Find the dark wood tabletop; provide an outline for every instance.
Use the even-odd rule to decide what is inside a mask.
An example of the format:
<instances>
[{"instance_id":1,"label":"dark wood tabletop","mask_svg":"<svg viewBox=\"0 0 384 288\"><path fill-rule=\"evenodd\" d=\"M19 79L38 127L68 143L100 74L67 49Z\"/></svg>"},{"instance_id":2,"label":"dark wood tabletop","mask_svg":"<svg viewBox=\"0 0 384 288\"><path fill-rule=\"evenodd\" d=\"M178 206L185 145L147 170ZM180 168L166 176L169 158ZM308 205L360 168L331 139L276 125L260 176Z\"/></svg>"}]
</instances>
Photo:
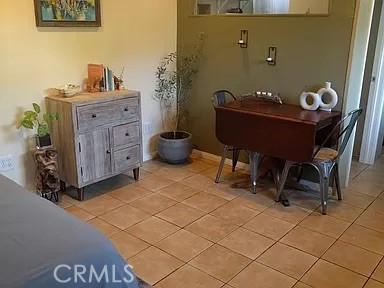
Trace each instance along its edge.
<instances>
[{"instance_id":1,"label":"dark wood tabletop","mask_svg":"<svg viewBox=\"0 0 384 288\"><path fill-rule=\"evenodd\" d=\"M255 100L251 99L247 99L242 101L234 101L226 104L216 108L219 109L224 109L235 110L241 112L257 115L262 115L265 117L280 118L289 121L295 121L311 123L315 125L319 123L340 115L340 112L335 111L331 112L323 111L313 111L303 110L299 105L285 104L280 105L276 103L265 101Z\"/></svg>"},{"instance_id":2,"label":"dark wood tabletop","mask_svg":"<svg viewBox=\"0 0 384 288\"><path fill-rule=\"evenodd\" d=\"M287 104L278 104L259 100L247 99L248 100L230 102L222 106L216 107L216 135L220 142L224 144L260 153L260 154L292 161L301 162L311 161L315 145L320 143L341 118L341 112L311 111L304 110L299 106Z\"/></svg>"}]
</instances>

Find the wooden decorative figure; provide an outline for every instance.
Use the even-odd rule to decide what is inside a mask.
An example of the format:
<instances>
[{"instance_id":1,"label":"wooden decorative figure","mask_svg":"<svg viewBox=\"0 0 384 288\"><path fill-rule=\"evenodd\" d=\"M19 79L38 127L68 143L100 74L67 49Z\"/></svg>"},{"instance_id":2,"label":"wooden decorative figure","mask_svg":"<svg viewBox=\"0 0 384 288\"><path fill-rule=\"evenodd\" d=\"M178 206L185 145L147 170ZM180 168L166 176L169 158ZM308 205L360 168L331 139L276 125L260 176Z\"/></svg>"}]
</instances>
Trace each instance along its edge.
<instances>
[{"instance_id":1,"label":"wooden decorative figure","mask_svg":"<svg viewBox=\"0 0 384 288\"><path fill-rule=\"evenodd\" d=\"M43 197L51 201L53 200L57 202L59 198L58 192L60 191L60 178L58 173L57 156L57 151L52 148L37 149L35 153L35 158L37 166L36 177L36 191Z\"/></svg>"}]
</instances>

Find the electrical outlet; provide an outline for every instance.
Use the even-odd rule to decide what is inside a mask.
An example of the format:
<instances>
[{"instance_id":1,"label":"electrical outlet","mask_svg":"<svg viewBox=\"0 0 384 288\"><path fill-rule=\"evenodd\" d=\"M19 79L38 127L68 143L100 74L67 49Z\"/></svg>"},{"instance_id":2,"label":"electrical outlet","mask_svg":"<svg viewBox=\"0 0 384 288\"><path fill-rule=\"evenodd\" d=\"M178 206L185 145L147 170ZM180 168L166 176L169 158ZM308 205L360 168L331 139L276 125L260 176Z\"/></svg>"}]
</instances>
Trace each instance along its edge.
<instances>
[{"instance_id":1,"label":"electrical outlet","mask_svg":"<svg viewBox=\"0 0 384 288\"><path fill-rule=\"evenodd\" d=\"M148 122L144 122L143 125L143 134L146 135L151 135L153 131L153 129L152 124Z\"/></svg>"},{"instance_id":2,"label":"electrical outlet","mask_svg":"<svg viewBox=\"0 0 384 288\"><path fill-rule=\"evenodd\" d=\"M9 171L14 170L14 160L12 155L8 155L0 157L0 172L5 172Z\"/></svg>"}]
</instances>

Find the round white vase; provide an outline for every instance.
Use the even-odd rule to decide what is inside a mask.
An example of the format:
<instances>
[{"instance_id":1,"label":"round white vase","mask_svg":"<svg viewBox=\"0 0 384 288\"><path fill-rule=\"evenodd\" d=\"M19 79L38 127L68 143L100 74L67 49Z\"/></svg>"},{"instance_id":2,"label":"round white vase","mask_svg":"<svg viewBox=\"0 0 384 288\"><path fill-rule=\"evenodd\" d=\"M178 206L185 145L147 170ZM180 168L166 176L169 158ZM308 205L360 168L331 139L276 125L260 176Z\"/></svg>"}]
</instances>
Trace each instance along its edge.
<instances>
[{"instance_id":1,"label":"round white vase","mask_svg":"<svg viewBox=\"0 0 384 288\"><path fill-rule=\"evenodd\" d=\"M325 84L325 88L320 89L317 93L319 95L320 99L320 109L324 111L332 111L333 108L337 105L338 101L338 97L337 92L333 89L331 87L331 82L326 82ZM324 96L327 95L331 96L330 97L329 101L325 102L324 100Z\"/></svg>"}]
</instances>

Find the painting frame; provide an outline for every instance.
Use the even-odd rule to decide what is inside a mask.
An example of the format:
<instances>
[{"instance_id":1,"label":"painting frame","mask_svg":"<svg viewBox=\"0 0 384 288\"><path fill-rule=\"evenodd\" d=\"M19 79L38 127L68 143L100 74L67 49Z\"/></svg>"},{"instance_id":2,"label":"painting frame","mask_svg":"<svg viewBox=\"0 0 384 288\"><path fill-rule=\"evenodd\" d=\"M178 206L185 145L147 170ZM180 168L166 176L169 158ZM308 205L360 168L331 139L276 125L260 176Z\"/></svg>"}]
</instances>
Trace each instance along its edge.
<instances>
[{"instance_id":1,"label":"painting frame","mask_svg":"<svg viewBox=\"0 0 384 288\"><path fill-rule=\"evenodd\" d=\"M40 0L34 0L35 11L36 25L38 27L101 27L101 8L100 1L102 0L94 0L95 2L95 20L93 21L77 20L44 20L43 17L42 7L41 5L42 1Z\"/></svg>"}]
</instances>

